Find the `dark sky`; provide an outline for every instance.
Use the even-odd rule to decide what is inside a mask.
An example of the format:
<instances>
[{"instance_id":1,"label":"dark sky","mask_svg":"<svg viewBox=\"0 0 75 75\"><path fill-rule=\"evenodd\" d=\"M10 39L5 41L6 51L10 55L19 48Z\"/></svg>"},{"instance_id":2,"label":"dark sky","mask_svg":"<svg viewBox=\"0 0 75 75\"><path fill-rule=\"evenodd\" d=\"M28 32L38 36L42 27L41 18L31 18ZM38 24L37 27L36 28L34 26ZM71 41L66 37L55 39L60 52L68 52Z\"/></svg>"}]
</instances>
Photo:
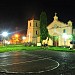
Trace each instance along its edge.
<instances>
[{"instance_id":1,"label":"dark sky","mask_svg":"<svg viewBox=\"0 0 75 75\"><path fill-rule=\"evenodd\" d=\"M44 11L46 12L48 21L48 24L52 22L54 15L55 12L59 13L57 14L59 18L59 20L67 23L68 20L72 20L74 25L75 23L75 1L73 0L22 0L24 1L20 0L21 1L17 0L12 0L14 1L10 0L11 1L5 0L4 2L4 0L0 2L0 30L5 29L10 31L15 29L15 27L18 27L19 29L23 29L27 28L27 23L28 19L32 18L34 15L35 19L39 19L40 17L41 12Z\"/></svg>"}]
</instances>

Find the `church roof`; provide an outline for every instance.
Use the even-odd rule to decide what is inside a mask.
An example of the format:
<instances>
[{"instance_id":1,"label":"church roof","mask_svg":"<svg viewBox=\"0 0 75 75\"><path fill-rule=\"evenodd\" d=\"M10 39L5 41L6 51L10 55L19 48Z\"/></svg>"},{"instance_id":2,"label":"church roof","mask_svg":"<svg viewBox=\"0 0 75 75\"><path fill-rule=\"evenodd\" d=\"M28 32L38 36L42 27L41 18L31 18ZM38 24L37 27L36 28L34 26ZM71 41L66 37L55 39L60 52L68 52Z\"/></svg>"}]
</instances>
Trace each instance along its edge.
<instances>
[{"instance_id":1,"label":"church roof","mask_svg":"<svg viewBox=\"0 0 75 75\"><path fill-rule=\"evenodd\" d=\"M67 24L58 20L58 17L56 12L54 18L53 22L52 22L46 27L49 28L53 28L55 24L56 25L59 27L63 27L67 26Z\"/></svg>"}]
</instances>

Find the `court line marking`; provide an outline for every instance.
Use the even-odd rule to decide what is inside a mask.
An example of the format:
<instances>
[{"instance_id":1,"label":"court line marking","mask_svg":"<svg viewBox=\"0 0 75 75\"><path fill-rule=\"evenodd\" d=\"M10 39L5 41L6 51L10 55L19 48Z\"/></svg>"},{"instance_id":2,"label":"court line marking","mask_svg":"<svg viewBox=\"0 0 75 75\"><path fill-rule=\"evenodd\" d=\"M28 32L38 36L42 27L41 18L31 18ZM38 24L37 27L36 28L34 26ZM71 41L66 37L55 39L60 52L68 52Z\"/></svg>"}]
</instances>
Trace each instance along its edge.
<instances>
[{"instance_id":1,"label":"court line marking","mask_svg":"<svg viewBox=\"0 0 75 75\"><path fill-rule=\"evenodd\" d=\"M35 60L30 60L29 62L29 60L25 62L22 62L10 64L3 65L1 64L0 66L5 66L12 65L25 63L30 62L38 61L47 59L54 61L57 63L57 66L49 70L42 71L34 72L24 72L27 73L41 73L46 71L50 71L56 69L58 67L59 67L60 64L56 61L52 59L51 58L50 56L49 58L39 57L38 55L26 53L27 55L35 57L38 57L38 60L37 59ZM6 73L25 73L23 72L10 72L5 69L4 69ZM23 53L23 55L24 55L24 54ZM39 60L39 58L40 58L40 59Z\"/></svg>"},{"instance_id":2,"label":"court line marking","mask_svg":"<svg viewBox=\"0 0 75 75\"><path fill-rule=\"evenodd\" d=\"M19 64L30 62L38 61L48 59L53 61L57 63L57 66L53 68L48 70L35 72L24 72L27 73L40 73L53 70L57 68L58 67L59 67L60 64L56 61L50 58L45 58L41 59L35 60L23 62L11 64L6 65L6 66L10 65ZM9 72L8 70L4 69L6 73L25 73L23 72Z\"/></svg>"}]
</instances>

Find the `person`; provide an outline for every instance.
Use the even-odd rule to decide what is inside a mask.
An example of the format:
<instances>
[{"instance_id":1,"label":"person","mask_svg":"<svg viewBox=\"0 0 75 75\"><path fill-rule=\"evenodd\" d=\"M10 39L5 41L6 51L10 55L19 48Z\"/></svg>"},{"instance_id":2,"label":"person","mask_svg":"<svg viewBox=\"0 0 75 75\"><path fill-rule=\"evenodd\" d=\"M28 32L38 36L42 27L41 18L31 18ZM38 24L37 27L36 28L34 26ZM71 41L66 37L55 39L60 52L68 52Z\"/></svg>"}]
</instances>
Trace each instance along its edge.
<instances>
[{"instance_id":1,"label":"person","mask_svg":"<svg viewBox=\"0 0 75 75\"><path fill-rule=\"evenodd\" d=\"M73 44L70 44L70 50L74 49L73 48Z\"/></svg>"}]
</instances>

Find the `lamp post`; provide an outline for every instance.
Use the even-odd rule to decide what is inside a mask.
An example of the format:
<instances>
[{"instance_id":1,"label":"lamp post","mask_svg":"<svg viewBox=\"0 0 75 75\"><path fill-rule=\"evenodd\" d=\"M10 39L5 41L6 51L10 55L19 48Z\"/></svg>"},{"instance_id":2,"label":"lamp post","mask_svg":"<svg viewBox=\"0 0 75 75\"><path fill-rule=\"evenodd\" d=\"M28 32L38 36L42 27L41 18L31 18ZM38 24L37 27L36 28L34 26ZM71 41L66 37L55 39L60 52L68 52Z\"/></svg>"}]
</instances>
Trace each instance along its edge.
<instances>
[{"instance_id":1,"label":"lamp post","mask_svg":"<svg viewBox=\"0 0 75 75\"><path fill-rule=\"evenodd\" d=\"M3 38L3 41L4 47L6 42L5 41L5 37L9 36L8 35L8 33L7 32L3 32L2 34Z\"/></svg>"}]
</instances>

